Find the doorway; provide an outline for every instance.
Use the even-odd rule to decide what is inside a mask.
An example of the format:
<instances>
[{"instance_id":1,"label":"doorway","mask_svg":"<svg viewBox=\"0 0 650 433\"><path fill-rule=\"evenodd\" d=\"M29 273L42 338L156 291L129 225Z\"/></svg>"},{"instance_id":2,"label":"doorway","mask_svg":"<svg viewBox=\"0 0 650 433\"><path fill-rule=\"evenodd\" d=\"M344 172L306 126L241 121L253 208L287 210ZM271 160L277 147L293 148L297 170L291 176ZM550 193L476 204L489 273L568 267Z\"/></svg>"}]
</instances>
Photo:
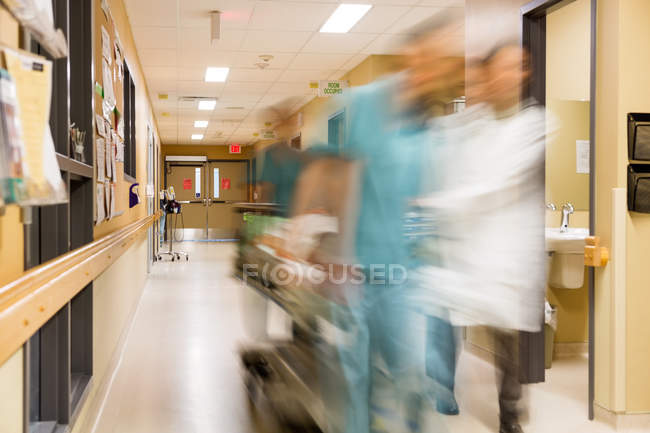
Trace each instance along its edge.
<instances>
[{"instance_id":1,"label":"doorway","mask_svg":"<svg viewBox=\"0 0 650 433\"><path fill-rule=\"evenodd\" d=\"M533 99L545 107L547 121L546 164L547 238L551 230L558 230L568 213L569 230L582 230L593 235L595 219L594 197L595 137L596 0L535 0L522 7L522 44L529 50L532 76L530 83L523 90L523 99ZM545 327L546 332L521 335L520 361L527 383L554 381L554 369L544 369L545 337L555 336L555 345L546 342L546 348L556 355L566 355L566 347L576 352L572 355L584 360L586 383L585 390L589 419L593 419L594 381L594 268L578 268L584 279L571 284L556 278L559 259L557 251L549 251L549 283L547 289L547 300L556 307L557 323L555 331Z\"/></svg>"},{"instance_id":2,"label":"doorway","mask_svg":"<svg viewBox=\"0 0 650 433\"><path fill-rule=\"evenodd\" d=\"M174 225L169 227L169 232L174 234L174 241L220 241L237 239L241 223L241 215L233 211L232 207L234 203L249 201L250 161L246 160L210 160L204 163L166 163L165 189L173 188L175 192L177 201L181 204L182 214L167 222Z\"/></svg>"}]
</instances>

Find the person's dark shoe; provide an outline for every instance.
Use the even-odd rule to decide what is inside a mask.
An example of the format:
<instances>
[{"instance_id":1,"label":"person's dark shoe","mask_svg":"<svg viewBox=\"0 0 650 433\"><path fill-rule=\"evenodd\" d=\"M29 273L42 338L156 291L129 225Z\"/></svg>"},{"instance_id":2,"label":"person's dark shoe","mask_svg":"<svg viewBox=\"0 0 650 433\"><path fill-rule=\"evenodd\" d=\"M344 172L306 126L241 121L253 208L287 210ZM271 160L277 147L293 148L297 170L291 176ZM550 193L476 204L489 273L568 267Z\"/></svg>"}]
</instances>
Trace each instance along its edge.
<instances>
[{"instance_id":1,"label":"person's dark shoe","mask_svg":"<svg viewBox=\"0 0 650 433\"><path fill-rule=\"evenodd\" d=\"M438 399L436 402L436 408L439 413L445 415L454 416L459 414L459 408L455 398L451 397L453 398L447 399Z\"/></svg>"},{"instance_id":2,"label":"person's dark shoe","mask_svg":"<svg viewBox=\"0 0 650 433\"><path fill-rule=\"evenodd\" d=\"M512 423L509 423L501 422L499 433L523 433L523 430L520 424L516 422Z\"/></svg>"}]
</instances>

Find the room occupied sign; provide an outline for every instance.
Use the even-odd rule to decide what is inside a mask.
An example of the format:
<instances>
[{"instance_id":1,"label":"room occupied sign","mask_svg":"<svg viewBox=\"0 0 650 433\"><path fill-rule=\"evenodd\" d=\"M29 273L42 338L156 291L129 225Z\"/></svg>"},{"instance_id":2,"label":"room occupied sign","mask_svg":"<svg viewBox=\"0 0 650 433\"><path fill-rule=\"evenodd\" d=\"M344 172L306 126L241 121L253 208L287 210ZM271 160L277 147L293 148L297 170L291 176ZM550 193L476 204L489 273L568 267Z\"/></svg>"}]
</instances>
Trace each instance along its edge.
<instances>
[{"instance_id":1,"label":"room occupied sign","mask_svg":"<svg viewBox=\"0 0 650 433\"><path fill-rule=\"evenodd\" d=\"M310 88L318 88L318 97L328 97L337 95L341 95L348 86L348 81L344 80L322 80L318 81L310 82Z\"/></svg>"}]
</instances>

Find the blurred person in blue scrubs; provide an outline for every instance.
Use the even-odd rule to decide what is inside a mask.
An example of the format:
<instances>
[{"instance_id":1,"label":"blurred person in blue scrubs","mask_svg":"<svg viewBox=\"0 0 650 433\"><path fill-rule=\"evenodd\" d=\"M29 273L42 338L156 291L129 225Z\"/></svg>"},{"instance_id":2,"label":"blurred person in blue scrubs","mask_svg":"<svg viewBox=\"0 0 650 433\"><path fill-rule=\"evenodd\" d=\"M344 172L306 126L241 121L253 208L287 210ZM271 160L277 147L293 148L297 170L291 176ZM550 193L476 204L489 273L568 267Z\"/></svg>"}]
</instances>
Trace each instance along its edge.
<instances>
[{"instance_id":1,"label":"blurred person in blue scrubs","mask_svg":"<svg viewBox=\"0 0 650 433\"><path fill-rule=\"evenodd\" d=\"M423 377L418 377L419 362L417 352L424 352L424 343L414 345L412 330L413 312L407 299L409 284L403 271L391 276L391 269L408 270L411 266L407 243L404 234L404 217L409 201L418 195L422 172L429 168L421 166L429 159L423 156L430 149L430 137L426 122L433 116L443 114L446 106L456 97L463 94L464 76L464 59L462 46L451 43L447 36L461 24L462 16L454 12L437 16L421 25L405 45L403 52L405 71L388 78L353 90L348 97L350 131L346 136L344 152L363 163L356 241L356 257L366 277L365 284L347 287L347 304L354 323L342 323L350 319L340 318L341 326L347 328L352 340L338 343L339 356L347 383L346 433L366 433L370 431L397 431L403 428L419 432L422 401L418 394ZM373 375L379 370L387 370L386 378L390 383L389 394L396 406L392 412L384 407L374 384Z\"/></svg>"}]
</instances>

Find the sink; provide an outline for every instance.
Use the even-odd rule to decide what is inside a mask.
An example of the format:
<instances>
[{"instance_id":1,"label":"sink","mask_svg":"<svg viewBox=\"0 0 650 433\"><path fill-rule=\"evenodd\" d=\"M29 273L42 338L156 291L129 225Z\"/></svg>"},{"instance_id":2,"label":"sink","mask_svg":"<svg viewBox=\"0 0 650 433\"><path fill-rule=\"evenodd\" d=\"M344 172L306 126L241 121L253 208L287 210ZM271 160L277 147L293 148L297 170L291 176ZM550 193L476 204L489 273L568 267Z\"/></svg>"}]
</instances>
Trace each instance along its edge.
<instances>
[{"instance_id":1,"label":"sink","mask_svg":"<svg viewBox=\"0 0 650 433\"><path fill-rule=\"evenodd\" d=\"M570 289L577 289L582 287L584 283L584 252L585 240L589 235L589 230L585 228L570 228L564 233L560 232L560 228L546 228L545 238L546 240L546 250L549 254L548 273L548 284L552 287Z\"/></svg>"},{"instance_id":2,"label":"sink","mask_svg":"<svg viewBox=\"0 0 650 433\"><path fill-rule=\"evenodd\" d=\"M584 254L585 239L589 236L589 229L583 228L569 228L567 232L564 233L560 232L560 228L546 228L546 232L545 236L546 240L546 249L548 252L552 252L560 254Z\"/></svg>"}]
</instances>

